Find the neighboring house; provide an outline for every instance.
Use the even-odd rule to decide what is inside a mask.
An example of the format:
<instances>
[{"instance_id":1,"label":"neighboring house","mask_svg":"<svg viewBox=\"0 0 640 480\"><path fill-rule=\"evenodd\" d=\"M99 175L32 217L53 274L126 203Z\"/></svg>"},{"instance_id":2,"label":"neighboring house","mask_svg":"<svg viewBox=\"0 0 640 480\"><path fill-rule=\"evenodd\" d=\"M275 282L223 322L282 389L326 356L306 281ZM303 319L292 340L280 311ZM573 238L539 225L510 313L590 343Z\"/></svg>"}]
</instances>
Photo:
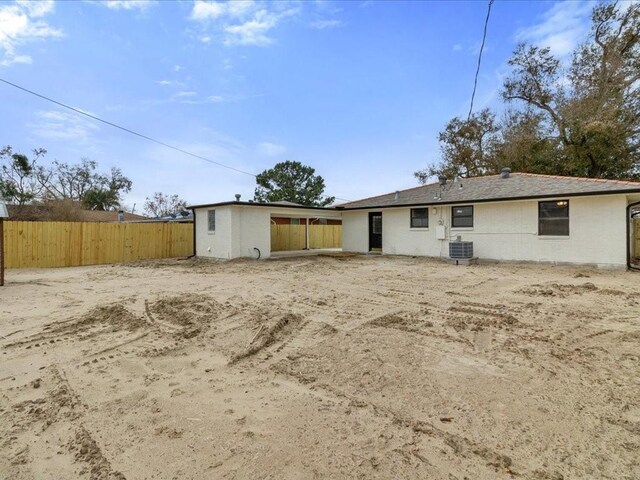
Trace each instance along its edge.
<instances>
[{"instance_id":1,"label":"neighboring house","mask_svg":"<svg viewBox=\"0 0 640 480\"><path fill-rule=\"evenodd\" d=\"M106 211L84 210L73 204L69 204L50 202L46 204L12 205L8 205L9 215L9 220L28 221L72 221L95 222L106 222L127 221L148 220L145 216L123 212L123 218L119 218L117 211Z\"/></svg>"},{"instance_id":2,"label":"neighboring house","mask_svg":"<svg viewBox=\"0 0 640 480\"><path fill-rule=\"evenodd\" d=\"M268 257L269 217L303 218L308 217L342 219L342 247L344 251L448 258L449 243L459 238L473 242L474 255L480 259L585 264L612 267L626 267L638 254L630 217L635 208L640 209L640 182L634 182L512 173L506 168L502 174L436 183L347 203L330 208L287 207L269 204L231 202L193 207L196 218L196 255L223 258L254 255L251 247L259 243L262 257ZM214 215L215 235L222 237L213 241L209 216Z\"/></svg>"}]
</instances>

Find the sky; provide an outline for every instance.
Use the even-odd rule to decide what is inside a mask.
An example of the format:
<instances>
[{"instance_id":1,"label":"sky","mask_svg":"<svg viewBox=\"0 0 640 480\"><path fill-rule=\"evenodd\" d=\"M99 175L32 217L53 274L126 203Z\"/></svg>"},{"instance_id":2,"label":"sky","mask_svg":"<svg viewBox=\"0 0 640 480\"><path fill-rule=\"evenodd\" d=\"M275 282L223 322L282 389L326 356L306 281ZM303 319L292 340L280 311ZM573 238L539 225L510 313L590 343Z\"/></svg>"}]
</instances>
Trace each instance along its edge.
<instances>
[{"instance_id":1,"label":"sky","mask_svg":"<svg viewBox=\"0 0 640 480\"><path fill-rule=\"evenodd\" d=\"M0 1L0 78L140 133L242 171L257 174L281 161L294 160L313 167L325 180L327 194L349 201L418 185L412 173L439 161L438 133L453 116L467 117L488 1L279 1L275 2L123 1ZM133 182L133 190L123 198L126 206L141 211L146 197L156 192L179 195L191 204L231 201L238 192L244 201L253 197L255 178L157 145L0 83L0 142L26 154L39 146L48 150L44 163L57 160L75 163L85 157L97 161L101 170L119 167ZM519 41L547 46L564 59L588 32L592 1L536 2L498 0L493 4L474 108L500 107L500 87L509 70L508 60Z\"/></svg>"}]
</instances>

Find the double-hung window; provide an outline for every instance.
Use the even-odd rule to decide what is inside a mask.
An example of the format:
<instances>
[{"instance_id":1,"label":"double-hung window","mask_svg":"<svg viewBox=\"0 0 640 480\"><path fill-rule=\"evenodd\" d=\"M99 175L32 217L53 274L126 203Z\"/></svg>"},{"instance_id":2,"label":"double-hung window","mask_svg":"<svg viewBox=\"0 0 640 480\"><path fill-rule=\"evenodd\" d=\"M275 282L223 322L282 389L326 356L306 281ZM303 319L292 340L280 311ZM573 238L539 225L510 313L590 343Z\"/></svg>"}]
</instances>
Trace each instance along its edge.
<instances>
[{"instance_id":1,"label":"double-hung window","mask_svg":"<svg viewBox=\"0 0 640 480\"><path fill-rule=\"evenodd\" d=\"M569 236L569 200L560 200L558 201L549 201L539 202L539 209L538 234L541 236Z\"/></svg>"},{"instance_id":2,"label":"double-hung window","mask_svg":"<svg viewBox=\"0 0 640 480\"><path fill-rule=\"evenodd\" d=\"M410 210L410 228L428 228L429 224L429 217L428 212L429 214L428 208L415 208Z\"/></svg>"},{"instance_id":3,"label":"double-hung window","mask_svg":"<svg viewBox=\"0 0 640 480\"><path fill-rule=\"evenodd\" d=\"M474 227L473 212L473 206L461 206L459 207L452 207L451 227L455 228Z\"/></svg>"}]
</instances>

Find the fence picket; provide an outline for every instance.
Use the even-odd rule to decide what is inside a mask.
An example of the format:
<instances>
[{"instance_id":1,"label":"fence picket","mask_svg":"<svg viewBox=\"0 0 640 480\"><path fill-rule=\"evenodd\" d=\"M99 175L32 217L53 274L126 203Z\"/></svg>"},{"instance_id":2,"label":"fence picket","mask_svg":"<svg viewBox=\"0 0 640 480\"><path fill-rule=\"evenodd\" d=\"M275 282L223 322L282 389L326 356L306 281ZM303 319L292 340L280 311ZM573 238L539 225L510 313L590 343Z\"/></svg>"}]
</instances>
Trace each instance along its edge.
<instances>
[{"instance_id":1,"label":"fence picket","mask_svg":"<svg viewBox=\"0 0 640 480\"><path fill-rule=\"evenodd\" d=\"M10 220L5 222L4 236L5 240L5 263L7 268L31 268L76 266L125 262L140 259L187 256L193 254L193 224L121 223L77 222L31 222Z\"/></svg>"}]
</instances>

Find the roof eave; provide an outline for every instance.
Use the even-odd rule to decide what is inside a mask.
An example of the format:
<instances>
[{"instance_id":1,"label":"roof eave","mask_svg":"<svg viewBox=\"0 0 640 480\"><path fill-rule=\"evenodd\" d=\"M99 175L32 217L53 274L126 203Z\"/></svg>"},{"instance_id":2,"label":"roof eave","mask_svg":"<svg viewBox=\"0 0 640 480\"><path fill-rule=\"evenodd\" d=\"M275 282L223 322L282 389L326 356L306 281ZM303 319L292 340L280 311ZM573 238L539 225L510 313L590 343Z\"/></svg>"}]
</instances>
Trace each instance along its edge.
<instances>
[{"instance_id":1,"label":"roof eave","mask_svg":"<svg viewBox=\"0 0 640 480\"><path fill-rule=\"evenodd\" d=\"M453 205L468 204L511 201L534 200L549 198L568 197L595 196L636 193L640 193L640 188L629 189L610 191L576 192L572 193L559 193L528 196L505 197L481 199L470 199L450 201L441 201L419 202L406 203L402 204L386 205L359 206L355 207L340 206L334 207L338 210L344 211L353 210L361 210L412 207L419 206L432 206Z\"/></svg>"},{"instance_id":2,"label":"roof eave","mask_svg":"<svg viewBox=\"0 0 640 480\"><path fill-rule=\"evenodd\" d=\"M283 209L303 209L324 210L335 211L336 207L321 207L315 206L293 205L285 205L273 203L250 202L232 201L226 201L228 202L223 202L208 204L190 205L185 208L193 210L203 208L207 208L237 205L241 206L264 207Z\"/></svg>"}]
</instances>

